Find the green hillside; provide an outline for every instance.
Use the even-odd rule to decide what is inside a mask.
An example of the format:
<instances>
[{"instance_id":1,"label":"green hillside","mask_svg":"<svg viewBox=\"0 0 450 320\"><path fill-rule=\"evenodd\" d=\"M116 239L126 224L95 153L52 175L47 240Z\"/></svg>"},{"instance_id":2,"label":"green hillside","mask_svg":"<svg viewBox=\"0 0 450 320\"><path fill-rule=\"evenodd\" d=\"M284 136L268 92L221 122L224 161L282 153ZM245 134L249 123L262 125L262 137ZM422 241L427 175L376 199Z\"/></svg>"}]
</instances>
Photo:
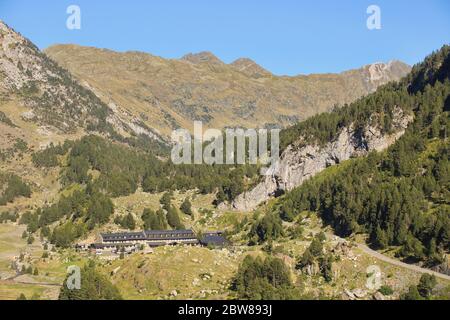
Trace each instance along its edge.
<instances>
[{"instance_id":1,"label":"green hillside","mask_svg":"<svg viewBox=\"0 0 450 320\"><path fill-rule=\"evenodd\" d=\"M336 233L342 236L349 236L356 233L366 233L370 235L370 243L377 248L385 248L392 245L401 247L396 255L411 260L424 260L431 265L442 262L444 253L450 251L450 187L449 144L448 140L450 101L450 46L444 46L441 50L431 55L421 64L414 67L412 73L399 84L389 84L372 95L343 109L330 114L317 116L285 132L285 139L292 142L298 134L311 133L310 138L320 142L329 141L338 132L340 127L355 121L366 122L374 111L385 115L377 120L384 124L385 131L389 130L390 114L395 106L414 113L414 121L408 128L404 136L384 153L372 153L366 158L352 161L351 165L342 166L333 174L324 174L310 180L281 199L274 210L283 220L292 221L296 215L305 210L317 211L325 221L333 227Z\"/></svg>"}]
</instances>

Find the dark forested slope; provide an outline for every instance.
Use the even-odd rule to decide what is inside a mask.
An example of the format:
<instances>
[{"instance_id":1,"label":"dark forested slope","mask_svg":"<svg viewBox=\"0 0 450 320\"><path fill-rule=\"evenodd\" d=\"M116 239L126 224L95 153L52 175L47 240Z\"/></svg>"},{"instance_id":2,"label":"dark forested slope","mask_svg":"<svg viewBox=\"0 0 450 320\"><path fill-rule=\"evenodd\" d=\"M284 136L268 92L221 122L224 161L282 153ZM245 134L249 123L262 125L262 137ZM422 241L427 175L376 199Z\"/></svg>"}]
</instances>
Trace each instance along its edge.
<instances>
[{"instance_id":1,"label":"dark forested slope","mask_svg":"<svg viewBox=\"0 0 450 320\"><path fill-rule=\"evenodd\" d=\"M413 260L427 260L431 265L440 262L444 252L450 251L450 177L449 154L450 145L448 141L450 101L450 46L444 46L441 50L431 55L422 63L414 67L412 73L398 84L390 84L380 89L374 94L350 106L329 114L317 116L289 130L284 133L284 145L290 144L300 134L304 135L308 132L310 138L320 142L330 140L346 123L365 121L374 113L384 115L378 118L385 130L389 131L390 110L397 106L414 113L414 121L408 128L404 136L385 152L379 153L373 152L366 158L354 160L329 174L324 174L308 181L282 198L275 210L285 220L290 221L303 210L318 211L323 219L332 226L339 235L346 236L360 232L369 233L371 245L382 248L392 245L400 246L399 256Z\"/></svg>"}]
</instances>

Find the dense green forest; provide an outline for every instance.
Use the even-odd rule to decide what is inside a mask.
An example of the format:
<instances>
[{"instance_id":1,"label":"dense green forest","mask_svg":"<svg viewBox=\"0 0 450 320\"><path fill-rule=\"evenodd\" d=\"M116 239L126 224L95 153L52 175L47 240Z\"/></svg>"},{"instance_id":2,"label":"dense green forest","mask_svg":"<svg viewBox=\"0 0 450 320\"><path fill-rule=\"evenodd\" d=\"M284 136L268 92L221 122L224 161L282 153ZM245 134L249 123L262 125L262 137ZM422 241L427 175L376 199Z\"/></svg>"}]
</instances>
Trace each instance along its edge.
<instances>
[{"instance_id":1,"label":"dense green forest","mask_svg":"<svg viewBox=\"0 0 450 320\"><path fill-rule=\"evenodd\" d=\"M400 107L406 115L411 113L411 101L412 97L408 94L407 89L396 83L392 83L378 88L377 92L361 99L350 105L345 105L339 108L336 107L331 113L323 113L312 117L294 126L280 132L280 151L282 152L286 147L295 143L299 148L308 144L314 144L323 145L334 140L344 128L353 125L355 131L361 130L368 125L379 127L382 133L390 133L393 129L393 121L395 109Z\"/></svg>"},{"instance_id":2,"label":"dense green forest","mask_svg":"<svg viewBox=\"0 0 450 320\"><path fill-rule=\"evenodd\" d=\"M50 241L60 247L67 247L71 245L74 240L85 234L96 226L101 225L109 221L114 212L114 206L111 200L105 195L97 190L90 184L84 189L76 190L67 196L62 195L59 200L54 204L38 209L34 212L25 212L20 218L19 223L27 225L27 232L34 233L40 229L41 235L48 238ZM59 222L52 230L50 227L54 222Z\"/></svg>"},{"instance_id":3,"label":"dense green forest","mask_svg":"<svg viewBox=\"0 0 450 320\"><path fill-rule=\"evenodd\" d=\"M21 196L26 197L31 197L31 189L27 184L23 182L21 178L14 174L4 173L0 172L0 206L4 206L9 202L11 202L16 198Z\"/></svg>"},{"instance_id":4,"label":"dense green forest","mask_svg":"<svg viewBox=\"0 0 450 320\"><path fill-rule=\"evenodd\" d=\"M175 165L169 161L164 161L147 152L121 144L111 142L98 136L91 135L74 142L67 142L62 145L52 146L33 155L33 163L39 167L55 167L60 165L59 157L67 154L67 165L62 167L61 182L66 186L74 183L85 184L91 181L99 190L112 197L126 196L135 192L140 185L144 191L153 193L168 191L197 189L204 194L218 192L218 202L233 199L245 190L252 182L258 178L258 171L256 166L247 165L243 166L221 165Z\"/></svg>"},{"instance_id":5,"label":"dense green forest","mask_svg":"<svg viewBox=\"0 0 450 320\"><path fill-rule=\"evenodd\" d=\"M448 141L450 101L450 46L445 46L438 52L431 55L421 64L414 67L411 75L398 84L389 84L368 97L338 111L318 116L295 127L290 131L285 132L285 138L290 141L303 132L309 132L314 139L319 142L329 141L336 135L341 127L353 121L362 121L369 118L374 112L384 114L384 118L379 124L385 131L389 131L390 113L395 106L414 113L414 121L408 128L404 136L385 152L379 153L372 152L367 158L351 160L351 164L341 166L308 181L301 186L281 198L274 212L287 221L292 221L301 211L317 211L326 223L330 224L339 235L346 236L356 233L366 233L370 235L369 243L378 248L385 248L392 245L402 247L398 252L398 256L411 260L425 260L430 264L441 263L444 251L450 251L450 176L449 153L450 145Z\"/></svg>"}]
</instances>

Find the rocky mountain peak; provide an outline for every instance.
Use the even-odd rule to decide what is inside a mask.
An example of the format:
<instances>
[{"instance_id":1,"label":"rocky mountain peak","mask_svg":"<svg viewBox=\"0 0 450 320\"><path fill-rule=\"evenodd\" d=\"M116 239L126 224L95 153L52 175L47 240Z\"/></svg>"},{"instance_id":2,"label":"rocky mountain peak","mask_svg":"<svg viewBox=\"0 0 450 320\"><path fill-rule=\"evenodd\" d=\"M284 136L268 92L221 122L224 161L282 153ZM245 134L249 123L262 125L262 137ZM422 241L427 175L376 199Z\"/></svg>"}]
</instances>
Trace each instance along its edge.
<instances>
[{"instance_id":1,"label":"rocky mountain peak","mask_svg":"<svg viewBox=\"0 0 450 320\"><path fill-rule=\"evenodd\" d=\"M271 76L272 74L252 60L248 58L240 58L229 64L238 71L243 73L251 77L257 78Z\"/></svg>"},{"instance_id":2,"label":"rocky mountain peak","mask_svg":"<svg viewBox=\"0 0 450 320\"><path fill-rule=\"evenodd\" d=\"M39 67L42 58L38 49L32 43L10 28L2 21L0 19L0 73L2 73L5 78L0 84L4 89L10 90L15 89L20 89L27 83L32 80L41 80L45 79L47 75L43 73L42 68Z\"/></svg>"},{"instance_id":3,"label":"rocky mountain peak","mask_svg":"<svg viewBox=\"0 0 450 320\"><path fill-rule=\"evenodd\" d=\"M104 103L90 90L82 86L65 70L39 50L33 43L0 21L0 88L4 95L28 109L20 115L24 121L34 123L42 127L48 128L53 133L71 134L81 130L94 131L109 134L116 129L132 131L132 129L115 116L110 108Z\"/></svg>"},{"instance_id":4,"label":"rocky mountain peak","mask_svg":"<svg viewBox=\"0 0 450 320\"><path fill-rule=\"evenodd\" d=\"M404 63L399 61L394 60L387 63L379 62L367 65L363 69L364 74L366 78L367 85L370 87L369 91L374 91L380 85L387 82L392 81L392 79L398 79L411 70L410 66Z\"/></svg>"},{"instance_id":5,"label":"rocky mountain peak","mask_svg":"<svg viewBox=\"0 0 450 320\"><path fill-rule=\"evenodd\" d=\"M211 64L224 64L223 62L212 53L208 51L202 51L204 52L194 53L190 53L182 57L181 60L190 62L194 64L208 63Z\"/></svg>"}]
</instances>

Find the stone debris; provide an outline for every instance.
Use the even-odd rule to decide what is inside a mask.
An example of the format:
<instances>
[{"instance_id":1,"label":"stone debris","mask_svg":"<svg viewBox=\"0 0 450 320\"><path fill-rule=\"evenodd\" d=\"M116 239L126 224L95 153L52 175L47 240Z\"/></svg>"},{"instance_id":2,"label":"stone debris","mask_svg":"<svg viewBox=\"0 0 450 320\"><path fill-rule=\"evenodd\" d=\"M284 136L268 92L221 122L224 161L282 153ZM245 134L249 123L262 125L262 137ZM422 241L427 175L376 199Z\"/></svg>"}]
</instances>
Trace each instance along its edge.
<instances>
[{"instance_id":1,"label":"stone debris","mask_svg":"<svg viewBox=\"0 0 450 320\"><path fill-rule=\"evenodd\" d=\"M348 289L344 289L344 292L347 297L351 300L355 300L356 298L354 294L350 291Z\"/></svg>"},{"instance_id":2,"label":"stone debris","mask_svg":"<svg viewBox=\"0 0 450 320\"><path fill-rule=\"evenodd\" d=\"M347 289L344 289L344 299L345 297L351 300L354 300L363 299L367 297L368 293L366 290L360 289L355 289L351 291Z\"/></svg>"},{"instance_id":3,"label":"stone debris","mask_svg":"<svg viewBox=\"0 0 450 320\"><path fill-rule=\"evenodd\" d=\"M362 289L356 289L352 291L354 292L353 293L356 297L361 299L366 297L367 295L367 291Z\"/></svg>"},{"instance_id":4,"label":"stone debris","mask_svg":"<svg viewBox=\"0 0 450 320\"><path fill-rule=\"evenodd\" d=\"M380 301L385 300L386 300L386 297L381 293L380 292L376 292L373 296L373 299L376 300Z\"/></svg>"},{"instance_id":5,"label":"stone debris","mask_svg":"<svg viewBox=\"0 0 450 320\"><path fill-rule=\"evenodd\" d=\"M202 276L202 280L205 281L210 280L212 278L211 275L207 274L203 274Z\"/></svg>"},{"instance_id":6,"label":"stone debris","mask_svg":"<svg viewBox=\"0 0 450 320\"><path fill-rule=\"evenodd\" d=\"M121 266L120 266L116 268L112 271L113 276L114 275L118 273L117 272L121 269Z\"/></svg>"},{"instance_id":7,"label":"stone debris","mask_svg":"<svg viewBox=\"0 0 450 320\"><path fill-rule=\"evenodd\" d=\"M192 283L193 286L198 286L200 283L200 279L196 278L195 277Z\"/></svg>"}]
</instances>

